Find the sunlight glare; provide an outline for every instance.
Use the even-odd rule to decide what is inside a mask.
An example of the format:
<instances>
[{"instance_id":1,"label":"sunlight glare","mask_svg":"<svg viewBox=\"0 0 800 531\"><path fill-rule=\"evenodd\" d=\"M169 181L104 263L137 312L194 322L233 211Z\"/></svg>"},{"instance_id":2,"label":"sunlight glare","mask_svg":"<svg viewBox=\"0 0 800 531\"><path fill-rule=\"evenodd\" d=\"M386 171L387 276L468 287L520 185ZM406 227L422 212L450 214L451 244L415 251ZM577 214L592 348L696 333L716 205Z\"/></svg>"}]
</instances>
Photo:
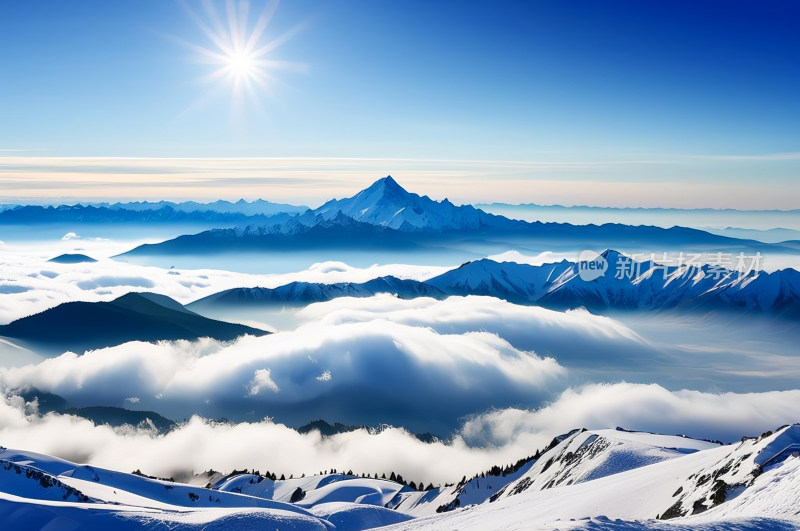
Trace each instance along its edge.
<instances>
[{"instance_id":1,"label":"sunlight glare","mask_svg":"<svg viewBox=\"0 0 800 531\"><path fill-rule=\"evenodd\" d=\"M242 52L235 52L228 56L229 62L229 66L232 74L238 77L248 77L252 74L254 67L254 62L252 57L246 53Z\"/></svg>"},{"instance_id":2,"label":"sunlight glare","mask_svg":"<svg viewBox=\"0 0 800 531\"><path fill-rule=\"evenodd\" d=\"M211 46L203 46L179 40L180 44L198 53L197 59L203 63L217 67L202 79L211 83L227 82L231 86L233 103L238 107L246 98L259 106L259 96L271 90L274 79L269 72L279 69L301 71L305 69L303 64L274 59L270 57L278 47L289 39L299 30L299 26L268 40L265 39L267 28L277 6L276 0L267 2L261 14L254 25L248 24L249 3L243 0L237 3L232 0L226 2L225 15L221 16L213 2L206 0L202 3L205 16L201 16L184 3L184 8L210 42Z\"/></svg>"}]
</instances>

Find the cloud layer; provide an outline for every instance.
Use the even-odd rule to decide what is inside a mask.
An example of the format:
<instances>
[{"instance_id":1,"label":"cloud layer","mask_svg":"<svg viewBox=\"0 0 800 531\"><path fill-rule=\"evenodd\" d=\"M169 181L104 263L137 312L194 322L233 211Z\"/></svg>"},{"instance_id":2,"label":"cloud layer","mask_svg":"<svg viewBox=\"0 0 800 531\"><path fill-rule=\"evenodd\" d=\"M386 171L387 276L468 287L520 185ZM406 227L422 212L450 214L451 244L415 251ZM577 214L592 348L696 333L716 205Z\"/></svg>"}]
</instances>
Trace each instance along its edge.
<instances>
[{"instance_id":1,"label":"cloud layer","mask_svg":"<svg viewBox=\"0 0 800 531\"><path fill-rule=\"evenodd\" d=\"M248 467L288 474L314 473L332 467L370 473L398 472L408 479L436 483L454 481L498 464L508 464L545 446L553 436L577 427L600 428L619 426L665 433L678 433L733 442L743 435L757 435L766 430L800 419L800 391L744 394L716 394L687 391L672 392L655 385L621 384L605 385L596 384L566 391L548 406L538 410L502 409L466 421L450 443L424 444L401 429L390 429L374 436L363 430L323 439L315 432L304 435L271 421L234 424L213 423L195 417L167 435L157 435L146 430L114 429L74 417L51 414L39 418L17 397L0 399L0 440L5 447L29 449L127 472L138 468L147 473L165 476L215 469L224 472Z\"/></svg>"},{"instance_id":2,"label":"cloud layer","mask_svg":"<svg viewBox=\"0 0 800 531\"><path fill-rule=\"evenodd\" d=\"M179 418L197 413L213 417L256 420L268 416L298 425L319 418L343 422L376 425L385 422L417 430L448 434L462 416L492 408L518 405L535 406L561 390L566 370L555 361L513 346L497 335L484 331L441 332L420 322L413 325L377 316L362 322L332 323L316 320L304 324L297 329L262 337L244 337L229 345L209 340L194 342L131 343L81 354L67 353L34 365L0 369L0 384L12 389L30 386L60 395L79 405L109 404L122 406L127 398L136 397L141 408L154 410ZM482 301L483 306L498 305L498 322L513 305L489 298ZM445 305L452 310L475 303L471 299L453 298ZM394 298L387 296L376 299L383 304L392 305ZM477 320L464 327L478 330ZM427 305L443 304L426 298Z\"/></svg>"},{"instance_id":3,"label":"cloud layer","mask_svg":"<svg viewBox=\"0 0 800 531\"><path fill-rule=\"evenodd\" d=\"M613 364L646 363L655 355L651 347L631 330L610 319L579 311L562 313L535 307L519 306L489 297L451 297L443 301L426 298L402 301L388 294L369 298L343 298L310 306L298 312L299 327L262 337L244 337L230 344L212 341L145 343L135 342L82 354L68 353L23 367L0 368L0 384L10 389L30 386L60 395L77 405L125 405L133 396L141 409L151 409L177 419L197 414L241 420L258 420L267 416L296 426L318 418L346 423L375 425L386 423L408 427L415 431L449 435L462 417L495 408L536 407L552 399L568 385L569 372L564 366L588 367Z\"/></svg>"},{"instance_id":4,"label":"cloud layer","mask_svg":"<svg viewBox=\"0 0 800 531\"><path fill-rule=\"evenodd\" d=\"M121 252L135 246L131 243L124 246L103 244L85 249L86 241L76 246L74 240L47 246L47 251L38 248L0 243L0 292L4 295L0 300L0 325L69 301L108 301L132 291L147 291L167 295L185 304L223 290L239 287L276 287L294 281L334 283L339 282L364 282L381 276L392 275L402 278L421 280L443 273L448 267L405 265L377 265L365 268L356 268L341 262L320 262L305 270L287 274L269 274L259 275L209 269L178 270L142 266L101 258L106 255ZM64 264L46 262L50 258L62 253L85 253L100 260L94 263Z\"/></svg>"}]
</instances>

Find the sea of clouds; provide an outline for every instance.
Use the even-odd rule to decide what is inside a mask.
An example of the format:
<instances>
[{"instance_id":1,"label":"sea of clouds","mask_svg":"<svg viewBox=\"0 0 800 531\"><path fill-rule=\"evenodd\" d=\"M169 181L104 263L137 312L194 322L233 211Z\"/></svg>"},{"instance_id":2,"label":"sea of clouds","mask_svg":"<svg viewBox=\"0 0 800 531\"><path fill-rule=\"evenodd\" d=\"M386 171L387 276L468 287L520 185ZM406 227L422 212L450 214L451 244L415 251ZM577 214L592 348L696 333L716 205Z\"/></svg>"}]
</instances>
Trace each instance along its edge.
<instances>
[{"instance_id":1,"label":"sea of clouds","mask_svg":"<svg viewBox=\"0 0 800 531\"><path fill-rule=\"evenodd\" d=\"M210 340L149 343L135 342L84 353L67 353L25 365L0 367L0 444L128 471L135 469L162 476L213 469L255 468L296 475L334 468L373 473L396 472L416 481L443 483L530 455L554 436L578 427L605 428L613 426L731 441L800 419L800 390L741 393L704 392L626 381L620 377L594 382L579 378L580 368L630 365L644 368L660 354L660 349L617 320L580 311L560 312L516 305L488 297L452 297L443 301L423 298L407 301L382 295L363 299L344 298L308 306L294 314L295 327L262 337L244 337L228 344ZM377 266L363 270L328 261L296 275L252 275L210 270L177 271L122 264L107 259L91 264L50 264L22 253L9 253L2 264L0 319L3 323L70 300L108 300L137 289L162 293L185 303L223 289L246 286L277 286L293 280L360 282L389 273L404 278L426 279L446 269L426 266ZM29 387L61 395L74 405L107 405L157 411L185 422L166 435L135 428L114 429L68 415L38 415L35 404L25 404L14 391ZM362 430L322 439L317 433L301 434L290 428L317 418L354 424L391 424L440 435L443 441L426 445L402 428L387 429L378 434ZM225 417L232 422L204 420Z\"/></svg>"}]
</instances>

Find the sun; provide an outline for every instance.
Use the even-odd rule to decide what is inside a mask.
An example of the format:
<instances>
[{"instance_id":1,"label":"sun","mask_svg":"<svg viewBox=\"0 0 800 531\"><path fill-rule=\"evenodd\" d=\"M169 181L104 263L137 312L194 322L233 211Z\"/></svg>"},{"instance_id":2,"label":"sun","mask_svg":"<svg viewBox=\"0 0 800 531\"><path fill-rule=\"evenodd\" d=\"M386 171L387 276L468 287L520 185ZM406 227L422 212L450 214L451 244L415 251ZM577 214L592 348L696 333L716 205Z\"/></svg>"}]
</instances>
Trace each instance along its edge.
<instances>
[{"instance_id":1,"label":"sun","mask_svg":"<svg viewBox=\"0 0 800 531\"><path fill-rule=\"evenodd\" d=\"M243 52L233 52L228 57L228 67L232 75L239 78L250 78L255 72L256 65L253 57L247 53Z\"/></svg>"},{"instance_id":2,"label":"sun","mask_svg":"<svg viewBox=\"0 0 800 531\"><path fill-rule=\"evenodd\" d=\"M266 3L260 15L252 25L249 21L250 3L244 0L237 2L229 0L222 15L217 10L215 3L204 0L202 13L197 13L185 3L184 8L207 39L208 43L196 44L177 38L180 44L196 53L194 58L197 62L210 65L212 70L200 79L214 85L224 83L230 87L234 104L242 104L247 100L258 104L261 95L271 93L275 80L273 72L279 70L305 71L305 64L281 60L274 57L276 49L300 30L300 25L275 37L269 34L268 27L277 6L276 0Z\"/></svg>"}]
</instances>

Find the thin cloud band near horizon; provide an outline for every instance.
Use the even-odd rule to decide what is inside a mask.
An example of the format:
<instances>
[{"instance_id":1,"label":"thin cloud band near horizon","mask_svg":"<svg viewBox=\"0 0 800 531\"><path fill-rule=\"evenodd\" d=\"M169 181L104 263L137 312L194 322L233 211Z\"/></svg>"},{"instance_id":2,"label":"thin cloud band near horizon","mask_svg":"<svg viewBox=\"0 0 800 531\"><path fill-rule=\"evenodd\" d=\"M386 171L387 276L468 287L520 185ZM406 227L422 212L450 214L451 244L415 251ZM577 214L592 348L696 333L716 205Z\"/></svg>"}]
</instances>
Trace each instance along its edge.
<instances>
[{"instance_id":1,"label":"thin cloud band near horizon","mask_svg":"<svg viewBox=\"0 0 800 531\"><path fill-rule=\"evenodd\" d=\"M532 203L542 205L625 207L780 209L784 210L800 208L800 183L786 182L778 176L770 178L775 165L795 165L800 158L796 152L755 156L699 156L645 160L527 161L379 158L305 157L194 158L188 157L56 157L0 156L0 201L7 203L85 201L179 200L258 199L317 206L324 201L366 188L374 179L391 174L409 190L438 199L447 198L456 203ZM719 164L731 168L730 177L719 176ZM674 174L696 174L697 178L676 178Z\"/></svg>"}]
</instances>

